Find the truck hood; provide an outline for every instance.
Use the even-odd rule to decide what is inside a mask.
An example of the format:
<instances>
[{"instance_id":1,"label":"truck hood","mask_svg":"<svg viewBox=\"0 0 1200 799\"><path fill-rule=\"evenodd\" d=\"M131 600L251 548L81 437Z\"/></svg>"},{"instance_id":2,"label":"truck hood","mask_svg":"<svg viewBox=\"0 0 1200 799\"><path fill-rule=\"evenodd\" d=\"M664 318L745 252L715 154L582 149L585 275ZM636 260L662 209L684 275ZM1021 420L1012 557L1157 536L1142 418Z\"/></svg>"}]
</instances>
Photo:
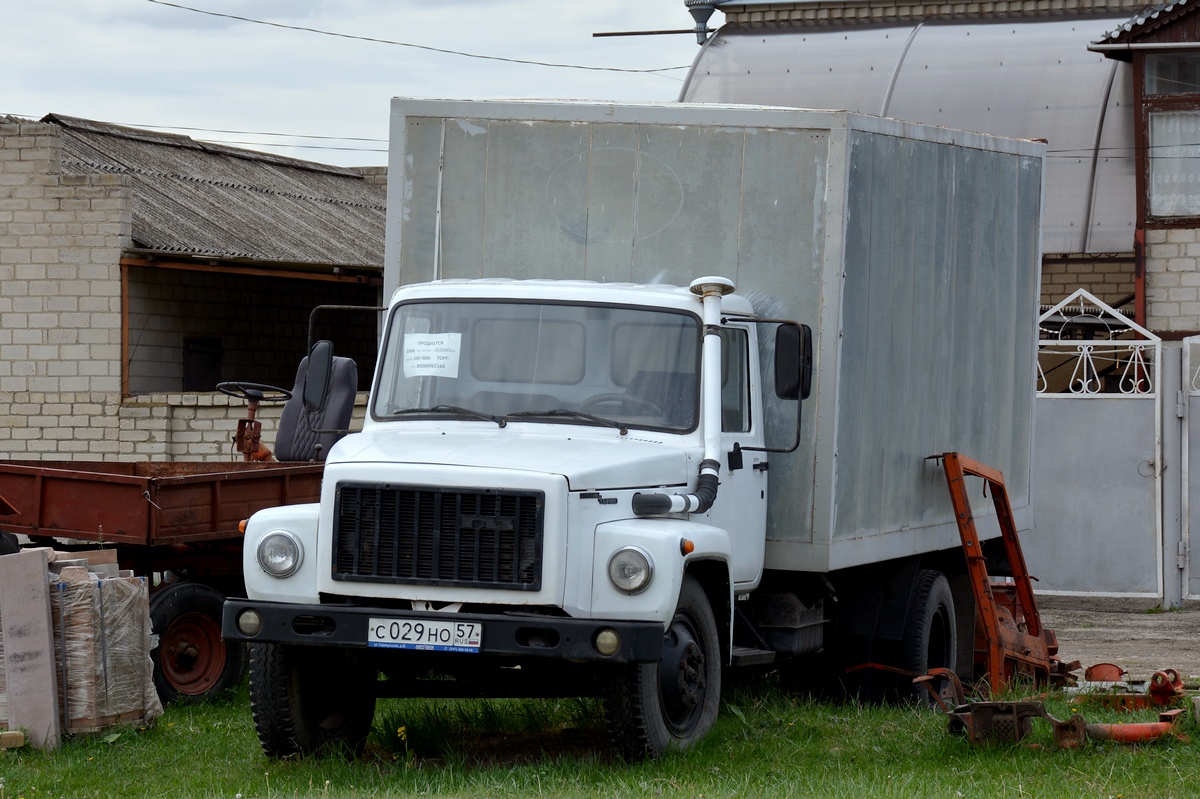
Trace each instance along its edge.
<instances>
[{"instance_id":1,"label":"truck hood","mask_svg":"<svg viewBox=\"0 0 1200 799\"><path fill-rule=\"evenodd\" d=\"M330 453L327 467L342 462L406 463L448 465L559 474L565 477L571 490L593 490L685 485L689 480L687 449L658 442L627 437L619 439L568 435L554 436L516 431L511 426L504 429L457 431L390 430L355 434L342 439Z\"/></svg>"}]
</instances>

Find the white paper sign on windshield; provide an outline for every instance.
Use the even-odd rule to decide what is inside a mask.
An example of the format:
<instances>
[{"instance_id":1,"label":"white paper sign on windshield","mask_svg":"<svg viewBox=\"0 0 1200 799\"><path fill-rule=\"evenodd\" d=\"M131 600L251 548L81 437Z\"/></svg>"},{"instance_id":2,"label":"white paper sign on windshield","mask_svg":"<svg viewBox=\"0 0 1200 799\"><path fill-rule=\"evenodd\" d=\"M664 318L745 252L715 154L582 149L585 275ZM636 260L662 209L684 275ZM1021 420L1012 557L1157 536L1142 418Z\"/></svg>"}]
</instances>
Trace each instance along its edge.
<instances>
[{"instance_id":1,"label":"white paper sign on windshield","mask_svg":"<svg viewBox=\"0 0 1200 799\"><path fill-rule=\"evenodd\" d=\"M461 333L443 333L441 334L405 334L404 339L404 377L425 376L458 377L461 343Z\"/></svg>"}]
</instances>

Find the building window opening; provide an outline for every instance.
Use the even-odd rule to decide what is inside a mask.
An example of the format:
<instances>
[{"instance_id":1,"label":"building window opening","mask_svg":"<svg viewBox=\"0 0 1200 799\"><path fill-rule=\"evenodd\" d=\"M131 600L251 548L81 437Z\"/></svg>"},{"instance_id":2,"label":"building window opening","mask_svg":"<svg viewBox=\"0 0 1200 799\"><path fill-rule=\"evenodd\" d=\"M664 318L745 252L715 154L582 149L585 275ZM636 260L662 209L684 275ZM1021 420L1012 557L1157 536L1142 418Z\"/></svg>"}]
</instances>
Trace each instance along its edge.
<instances>
[{"instance_id":1,"label":"building window opening","mask_svg":"<svg viewBox=\"0 0 1200 799\"><path fill-rule=\"evenodd\" d=\"M1146 55L1144 75L1144 92L1149 95L1200 94L1200 54L1190 53L1160 53Z\"/></svg>"},{"instance_id":2,"label":"building window opening","mask_svg":"<svg viewBox=\"0 0 1200 799\"><path fill-rule=\"evenodd\" d=\"M1149 212L1152 217L1200 217L1200 109L1152 112L1149 115Z\"/></svg>"}]
</instances>

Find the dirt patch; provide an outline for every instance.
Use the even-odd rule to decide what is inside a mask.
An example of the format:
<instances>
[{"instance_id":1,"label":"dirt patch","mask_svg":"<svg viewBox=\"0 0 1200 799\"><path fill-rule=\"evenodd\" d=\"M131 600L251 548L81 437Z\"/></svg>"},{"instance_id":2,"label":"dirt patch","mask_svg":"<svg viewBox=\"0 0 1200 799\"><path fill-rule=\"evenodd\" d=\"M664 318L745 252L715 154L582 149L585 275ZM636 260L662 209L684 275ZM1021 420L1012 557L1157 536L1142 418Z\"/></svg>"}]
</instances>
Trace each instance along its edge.
<instances>
[{"instance_id":1,"label":"dirt patch","mask_svg":"<svg viewBox=\"0 0 1200 799\"><path fill-rule=\"evenodd\" d=\"M1085 667L1098 663L1113 663L1128 671L1130 678L1144 678L1161 669L1174 668L1189 682L1200 682L1200 603L1188 603L1180 610L1161 611L1153 600L1039 596L1038 605L1044 625L1054 631L1058 639L1061 658L1065 661L1077 660Z\"/></svg>"}]
</instances>

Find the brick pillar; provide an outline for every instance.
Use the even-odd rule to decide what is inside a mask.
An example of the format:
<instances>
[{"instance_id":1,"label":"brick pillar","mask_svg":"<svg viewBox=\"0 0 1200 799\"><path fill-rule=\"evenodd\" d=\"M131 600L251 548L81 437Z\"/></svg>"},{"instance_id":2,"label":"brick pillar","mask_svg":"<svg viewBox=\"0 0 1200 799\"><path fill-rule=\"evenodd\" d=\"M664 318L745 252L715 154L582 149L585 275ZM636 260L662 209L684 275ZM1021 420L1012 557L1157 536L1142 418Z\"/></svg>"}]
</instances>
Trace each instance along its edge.
<instances>
[{"instance_id":1,"label":"brick pillar","mask_svg":"<svg viewBox=\"0 0 1200 799\"><path fill-rule=\"evenodd\" d=\"M116 408L120 401L120 361L121 299L119 259L132 240L131 193L127 177L109 174L81 175L62 174L60 130L57 125L9 120L0 122L0 307L0 457L34 458L66 453L100 456L118 452Z\"/></svg>"}]
</instances>

